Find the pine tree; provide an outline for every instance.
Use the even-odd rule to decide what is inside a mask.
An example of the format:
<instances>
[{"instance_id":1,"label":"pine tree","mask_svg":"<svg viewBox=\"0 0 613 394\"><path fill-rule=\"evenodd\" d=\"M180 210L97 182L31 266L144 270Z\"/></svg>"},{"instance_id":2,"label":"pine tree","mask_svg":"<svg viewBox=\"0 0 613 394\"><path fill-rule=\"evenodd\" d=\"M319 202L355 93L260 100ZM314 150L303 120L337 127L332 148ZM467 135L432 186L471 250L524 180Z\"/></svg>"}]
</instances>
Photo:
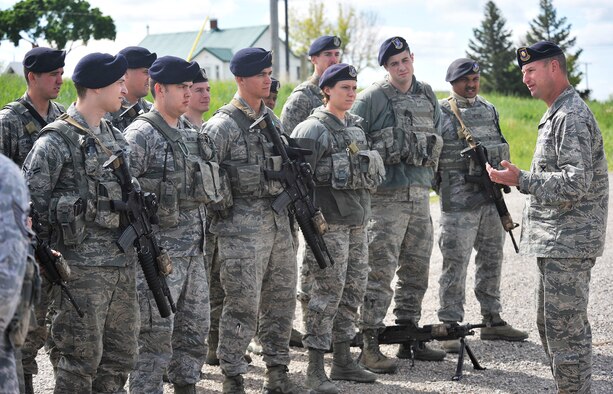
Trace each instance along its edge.
<instances>
[{"instance_id":1,"label":"pine tree","mask_svg":"<svg viewBox=\"0 0 613 394\"><path fill-rule=\"evenodd\" d=\"M515 63L515 49L510 39L512 32L505 28L506 20L501 14L501 12L493 1L488 1L485 6L485 18L481 23L481 27L473 29L474 39L469 40L467 56L477 61L481 69L481 87L484 92L497 92L507 94L522 94L527 95L527 90L523 85L520 71Z\"/></svg>"},{"instance_id":2,"label":"pine tree","mask_svg":"<svg viewBox=\"0 0 613 394\"><path fill-rule=\"evenodd\" d=\"M534 20L530 22L530 28L525 37L525 44L530 45L543 40L551 41L559 46L564 51L567 61L568 74L571 85L576 86L582 81L582 73L579 69L579 64L578 59L583 50L579 48L572 53L572 49L575 45L576 41L576 37L570 37L572 24L567 23L567 17L557 18L557 11L553 4L552 0L540 0L540 13Z\"/></svg>"}]
</instances>

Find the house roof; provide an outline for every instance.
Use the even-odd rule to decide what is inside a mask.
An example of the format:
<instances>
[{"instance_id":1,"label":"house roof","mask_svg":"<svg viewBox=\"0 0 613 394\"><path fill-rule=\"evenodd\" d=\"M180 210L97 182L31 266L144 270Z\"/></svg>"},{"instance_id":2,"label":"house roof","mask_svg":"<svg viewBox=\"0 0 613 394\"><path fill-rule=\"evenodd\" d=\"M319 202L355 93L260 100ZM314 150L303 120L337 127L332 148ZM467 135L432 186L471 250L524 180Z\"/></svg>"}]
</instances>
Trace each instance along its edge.
<instances>
[{"instance_id":1,"label":"house roof","mask_svg":"<svg viewBox=\"0 0 613 394\"><path fill-rule=\"evenodd\" d=\"M15 74L20 76L24 76L23 71L23 66L21 62L13 61L8 64L4 71L5 74Z\"/></svg>"},{"instance_id":2,"label":"house roof","mask_svg":"<svg viewBox=\"0 0 613 394\"><path fill-rule=\"evenodd\" d=\"M252 46L266 31L270 27L267 25L211 30L203 32L195 49L192 55L193 58L203 51L207 51L224 62L229 62L236 51L243 48ZM170 55L185 58L189 55L192 46L198 35L198 31L190 32L153 34L147 35L138 45L146 48L160 56Z\"/></svg>"}]
</instances>

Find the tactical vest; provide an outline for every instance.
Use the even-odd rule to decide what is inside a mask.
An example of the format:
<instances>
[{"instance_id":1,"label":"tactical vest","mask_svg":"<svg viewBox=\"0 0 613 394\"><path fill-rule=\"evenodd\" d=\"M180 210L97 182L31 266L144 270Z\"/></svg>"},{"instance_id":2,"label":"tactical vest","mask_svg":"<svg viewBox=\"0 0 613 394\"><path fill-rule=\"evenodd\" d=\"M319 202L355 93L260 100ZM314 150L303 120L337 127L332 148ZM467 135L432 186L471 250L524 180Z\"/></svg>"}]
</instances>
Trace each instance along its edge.
<instances>
[{"instance_id":1,"label":"tactical vest","mask_svg":"<svg viewBox=\"0 0 613 394\"><path fill-rule=\"evenodd\" d=\"M229 156L220 165L225 169L230 182L233 198L246 198L250 197L263 198L276 196L284 190L282 184L276 180L267 180L266 171L280 171L282 166L282 157L274 153L273 143L269 141L265 134L259 131L249 131L250 126L253 122L245 113L234 105L228 104L218 109L218 112L224 113L235 121L241 131L241 137L232 144Z\"/></svg>"},{"instance_id":2,"label":"tactical vest","mask_svg":"<svg viewBox=\"0 0 613 394\"><path fill-rule=\"evenodd\" d=\"M366 188L374 191L382 182L385 177L385 168L380 155L376 150L370 150L364 131L356 126L344 126L330 117L330 115L320 111L316 111L308 117L316 119L324 125L329 132L331 149L327 151L317 164L314 176L317 185L324 186L330 186L339 190L348 189L353 190Z\"/></svg>"},{"instance_id":3,"label":"tactical vest","mask_svg":"<svg viewBox=\"0 0 613 394\"><path fill-rule=\"evenodd\" d=\"M32 318L36 319L31 308L40 301L41 281L38 265L34 259L33 254L29 254L27 259L25 272L21 292L21 298L14 315L9 324L6 331L7 336L14 347L21 347L25 342L29 329ZM37 325L36 321L31 324Z\"/></svg>"},{"instance_id":4,"label":"tactical vest","mask_svg":"<svg viewBox=\"0 0 613 394\"><path fill-rule=\"evenodd\" d=\"M167 141L165 160L162 169L149 170L141 177L143 188L151 184L160 186L155 190L148 190L158 195L160 227L175 227L179 221L179 214L181 210L198 208L202 204L217 203L223 199L220 176L220 169L218 163L211 161L215 154L214 147L207 135L196 131L181 134L177 129L170 127L158 112L153 111L140 115L137 119L144 120L153 126Z\"/></svg>"},{"instance_id":5,"label":"tactical vest","mask_svg":"<svg viewBox=\"0 0 613 394\"><path fill-rule=\"evenodd\" d=\"M397 148L399 152L400 159L406 163L413 166L436 167L443 143L441 137L436 133L433 116L434 108L433 102L437 98L428 96L425 90L421 84L419 90L416 94L401 94L387 81L374 83L380 88L392 105L395 118L395 125L393 129L394 140L398 141Z\"/></svg>"},{"instance_id":6,"label":"tactical vest","mask_svg":"<svg viewBox=\"0 0 613 394\"><path fill-rule=\"evenodd\" d=\"M47 124L42 124L37 120L35 118L27 107L21 101L16 101L6 104L2 109L7 109L16 114L22 123L25 131L24 135L19 137L19 148L18 157L11 158L19 165L23 164L27 155L32 148L37 138L40 131ZM61 105L51 102L50 107L52 106L62 113L66 112Z\"/></svg>"},{"instance_id":7,"label":"tactical vest","mask_svg":"<svg viewBox=\"0 0 613 394\"><path fill-rule=\"evenodd\" d=\"M486 148L490 165L498 168L501 160L510 160L509 146L504 138L500 129L497 113L492 105L477 97L478 103L468 107L458 107L463 121L470 131L475 141L480 143ZM453 192L450 183L450 171L458 172L461 176L470 175L478 176L482 174L481 168L477 166L473 160L467 157L462 157L461 152L469 146L464 136L457 135L452 139L446 139L442 151L438 168L441 175L441 199L444 211L450 209L452 205L459 207L460 201L451 202ZM462 189L471 191L479 194L470 199L468 208L480 205L487 200L487 196L483 195L481 187L477 184L466 183ZM459 132L461 126L451 108L448 100L440 100L442 112L451 119L455 130Z\"/></svg>"},{"instance_id":8,"label":"tactical vest","mask_svg":"<svg viewBox=\"0 0 613 394\"><path fill-rule=\"evenodd\" d=\"M70 152L70 159L73 166L75 181L74 189L53 190L49 207L49 223L59 229L62 243L67 246L78 245L84 240L86 227L97 226L110 229L118 229L120 224L120 213L112 211L111 200L122 200L122 193L120 185L111 171L102 167L105 161L109 159L109 155L101 149L92 136L87 132L71 124L66 120L69 116L65 113L55 121L44 128L40 134L55 131L64 141ZM111 137L112 140L101 141L111 145L110 150L114 152L124 148L116 142L122 139L121 134L114 129L108 121L102 120L100 124L101 134L95 137Z\"/></svg>"}]
</instances>

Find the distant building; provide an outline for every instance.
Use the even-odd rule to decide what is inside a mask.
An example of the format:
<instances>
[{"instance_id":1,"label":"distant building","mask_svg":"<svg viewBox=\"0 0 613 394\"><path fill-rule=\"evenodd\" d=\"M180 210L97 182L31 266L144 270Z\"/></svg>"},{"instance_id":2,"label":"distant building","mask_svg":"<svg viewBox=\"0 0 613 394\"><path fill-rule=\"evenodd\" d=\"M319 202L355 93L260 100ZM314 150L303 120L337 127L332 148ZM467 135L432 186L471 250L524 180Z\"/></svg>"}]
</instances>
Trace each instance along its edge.
<instances>
[{"instance_id":1,"label":"distant building","mask_svg":"<svg viewBox=\"0 0 613 394\"><path fill-rule=\"evenodd\" d=\"M270 50L272 45L270 26L266 25L223 29L218 28L218 22L213 18L210 22L210 29L203 32L191 56L191 60L198 62L200 66L206 69L208 75L211 80L225 80L234 78L229 69L229 64L232 57L238 50L248 47L260 47ZM160 56L172 55L183 58L187 58L198 35L198 31L191 32L148 34L138 45L146 48ZM289 81L300 81L300 58L290 52L289 71ZM279 74L284 80L286 75L285 42L279 39L281 65L272 67L278 67Z\"/></svg>"},{"instance_id":2,"label":"distant building","mask_svg":"<svg viewBox=\"0 0 613 394\"><path fill-rule=\"evenodd\" d=\"M23 67L22 63L14 61L9 63L3 72L5 74L15 74L22 77L24 76Z\"/></svg>"}]
</instances>

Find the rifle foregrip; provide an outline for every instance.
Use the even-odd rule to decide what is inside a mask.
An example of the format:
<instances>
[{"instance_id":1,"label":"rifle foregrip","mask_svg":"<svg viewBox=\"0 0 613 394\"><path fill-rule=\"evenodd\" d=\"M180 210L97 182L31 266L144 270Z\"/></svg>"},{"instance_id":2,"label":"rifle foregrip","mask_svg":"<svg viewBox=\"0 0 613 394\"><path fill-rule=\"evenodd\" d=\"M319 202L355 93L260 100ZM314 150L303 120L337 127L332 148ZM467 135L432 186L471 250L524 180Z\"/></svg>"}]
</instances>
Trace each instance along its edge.
<instances>
[{"instance_id":1,"label":"rifle foregrip","mask_svg":"<svg viewBox=\"0 0 613 394\"><path fill-rule=\"evenodd\" d=\"M166 300L166 296L162 288L161 281L165 279L159 275L153 256L150 252L143 253L140 249L138 253L138 258L149 288L152 293L161 317L165 318L171 315L170 308Z\"/></svg>"}]
</instances>

